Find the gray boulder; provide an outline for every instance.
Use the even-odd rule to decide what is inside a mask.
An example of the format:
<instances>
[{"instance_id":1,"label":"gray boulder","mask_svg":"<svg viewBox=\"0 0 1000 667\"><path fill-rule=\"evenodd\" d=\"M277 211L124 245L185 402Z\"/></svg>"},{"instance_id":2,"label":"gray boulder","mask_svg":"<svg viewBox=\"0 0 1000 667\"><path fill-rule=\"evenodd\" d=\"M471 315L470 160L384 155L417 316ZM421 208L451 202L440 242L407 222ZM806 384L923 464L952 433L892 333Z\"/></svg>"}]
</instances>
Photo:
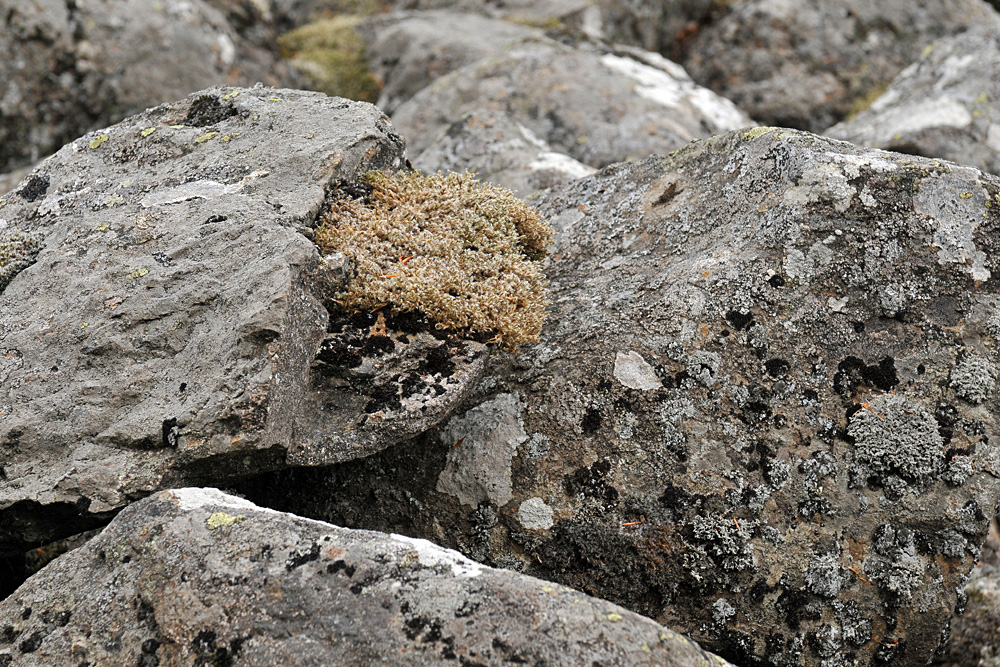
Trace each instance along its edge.
<instances>
[{"instance_id":1,"label":"gray boulder","mask_svg":"<svg viewBox=\"0 0 1000 667\"><path fill-rule=\"evenodd\" d=\"M752 0L728 4L728 13L699 31L687 48L685 57L680 61L697 82L730 99L755 118L765 123L819 132L846 117L850 111L875 96L934 39L958 33L974 26L1000 26L1000 16L982 0L954 0L920 3L903 0L858 3L847 0L806 0L798 3L775 0Z\"/></svg>"},{"instance_id":2,"label":"gray boulder","mask_svg":"<svg viewBox=\"0 0 1000 667\"><path fill-rule=\"evenodd\" d=\"M590 166L601 167L609 163L672 151L694 138L754 124L730 102L693 83L680 67L655 54L633 49L601 50L583 43L578 49L543 40L523 42L502 57L485 59L440 78L395 110L392 121L407 138L410 150L417 155L428 147L445 128L465 114L481 109L503 112L554 148Z\"/></svg>"},{"instance_id":3,"label":"gray boulder","mask_svg":"<svg viewBox=\"0 0 1000 667\"><path fill-rule=\"evenodd\" d=\"M252 85L258 81L273 85L291 85L298 81L293 71L278 61L276 56L245 41L230 27L222 13L202 0L163 0L154 7L143 0L110 0L98 3L79 3L66 0L10 0L3 5L4 26L0 33L0 53L6 54L0 65L0 173L34 163L81 135L162 102L178 99L198 90L222 83Z\"/></svg>"},{"instance_id":4,"label":"gray boulder","mask_svg":"<svg viewBox=\"0 0 1000 667\"><path fill-rule=\"evenodd\" d=\"M649 619L570 589L514 573L488 568L424 540L345 529L268 510L212 489L188 488L163 492L127 507L95 540L48 565L0 605L0 664L54 667L198 664L259 666L492 665L519 663L574 666L585 664L725 667L729 664Z\"/></svg>"},{"instance_id":5,"label":"gray boulder","mask_svg":"<svg viewBox=\"0 0 1000 667\"><path fill-rule=\"evenodd\" d=\"M0 478L0 551L21 549L87 529L136 498L181 481L210 480L288 465L317 465L364 456L422 431L439 420L476 382L488 358L486 344L452 339L418 322L380 321L373 312L347 316L333 300L351 272L340 255L321 257L310 236L327 191L372 169L397 170L403 161L403 143L376 107L314 93L269 89L214 88L143 113L67 145L0 200ZM441 363L430 369L427 354Z\"/></svg>"},{"instance_id":6,"label":"gray boulder","mask_svg":"<svg viewBox=\"0 0 1000 667\"><path fill-rule=\"evenodd\" d=\"M501 112L478 110L467 114L446 128L436 141L411 161L414 167L425 172L446 171L474 171L480 180L497 184L515 191L525 198L539 190L593 174L596 170L552 149L529 130Z\"/></svg>"},{"instance_id":7,"label":"gray boulder","mask_svg":"<svg viewBox=\"0 0 1000 667\"><path fill-rule=\"evenodd\" d=\"M947 159L993 173L1000 173L1000 109L996 106L1000 97L1000 27L987 30L977 30L940 40L927 48L919 60L899 74L882 96L875 100L869 109L826 130L825 134L859 144L925 156Z\"/></svg>"},{"instance_id":8,"label":"gray boulder","mask_svg":"<svg viewBox=\"0 0 1000 667\"><path fill-rule=\"evenodd\" d=\"M962 612L953 618L950 627L950 642L942 655L937 657L932 664L938 667L1000 667L1000 572L998 566L984 564L974 569L964 592L966 599Z\"/></svg>"},{"instance_id":9,"label":"gray boulder","mask_svg":"<svg viewBox=\"0 0 1000 667\"><path fill-rule=\"evenodd\" d=\"M537 205L559 231L549 268L552 311L540 344L512 358L494 358L483 382L464 408L418 439L328 471L291 471L244 486L258 502L346 525L425 536L480 560L569 585L655 618L739 665L925 665L940 641L1000 499L996 377L1000 272L1000 180L970 168L868 149L795 131L756 128L692 144L671 156L618 165L538 196Z\"/></svg>"}]
</instances>

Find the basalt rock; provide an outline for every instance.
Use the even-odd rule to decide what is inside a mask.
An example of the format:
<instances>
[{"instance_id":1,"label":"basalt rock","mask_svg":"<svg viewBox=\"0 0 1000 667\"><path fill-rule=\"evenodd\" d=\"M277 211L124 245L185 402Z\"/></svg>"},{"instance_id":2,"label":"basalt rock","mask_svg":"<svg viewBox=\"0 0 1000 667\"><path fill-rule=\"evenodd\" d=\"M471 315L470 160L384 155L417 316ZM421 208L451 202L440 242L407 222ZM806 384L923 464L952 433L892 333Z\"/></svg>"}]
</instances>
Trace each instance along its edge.
<instances>
[{"instance_id":1,"label":"basalt rock","mask_svg":"<svg viewBox=\"0 0 1000 667\"><path fill-rule=\"evenodd\" d=\"M353 271L340 253L322 257L311 237L325 196L373 169L396 170L403 164L403 142L374 106L297 90L213 88L133 117L66 145L0 201L0 376L0 551L23 549L90 528L136 498L177 483L211 480L289 465L325 464L366 455L418 433L440 420L478 379L487 359L487 345L446 335L418 317L398 318L377 313L345 313L334 299Z\"/></svg>"},{"instance_id":2,"label":"basalt rock","mask_svg":"<svg viewBox=\"0 0 1000 667\"><path fill-rule=\"evenodd\" d=\"M538 196L538 205L559 233L549 269L552 311L540 344L511 358L496 358L470 401L433 431L367 459L323 470L291 471L246 485L253 497L274 506L346 525L425 536L480 560L572 586L655 618L739 665L925 665L938 647L1000 500L1000 442L996 369L1000 322L1000 179L968 167L877 151L790 130L755 128L692 144L671 156L620 164Z\"/></svg>"},{"instance_id":3,"label":"basalt rock","mask_svg":"<svg viewBox=\"0 0 1000 667\"><path fill-rule=\"evenodd\" d=\"M0 662L27 667L169 665L319 666L540 664L573 667L585 664L725 667L729 664L649 619L567 588L511 572L491 569L423 540L346 529L268 510L212 489L189 488L162 492L126 508L97 538L46 567L0 605Z\"/></svg>"}]
</instances>

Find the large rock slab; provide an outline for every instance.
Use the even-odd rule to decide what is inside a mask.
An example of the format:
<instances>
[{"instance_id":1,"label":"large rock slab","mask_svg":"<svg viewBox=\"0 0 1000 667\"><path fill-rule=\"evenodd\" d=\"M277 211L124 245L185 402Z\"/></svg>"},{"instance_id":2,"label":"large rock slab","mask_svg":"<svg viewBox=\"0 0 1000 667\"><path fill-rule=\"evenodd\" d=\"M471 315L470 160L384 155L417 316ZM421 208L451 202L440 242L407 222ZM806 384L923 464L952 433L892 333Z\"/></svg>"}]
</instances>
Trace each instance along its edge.
<instances>
[{"instance_id":1,"label":"large rock slab","mask_svg":"<svg viewBox=\"0 0 1000 667\"><path fill-rule=\"evenodd\" d=\"M727 14L703 27L689 43L681 62L695 80L731 100L760 122L818 132L845 118L854 107L865 104L916 58L931 41L978 26L1000 26L1000 16L982 0L949 0L941 2L916 3L905 0L885 0L875 3L856 3L849 0L807 0L799 3L780 0L752 0L727 4Z\"/></svg>"},{"instance_id":2,"label":"large rock slab","mask_svg":"<svg viewBox=\"0 0 1000 667\"><path fill-rule=\"evenodd\" d=\"M428 537L488 563L515 568L612 600L679 630L738 665L924 665L938 645L1000 499L996 374L1000 294L1000 180L970 168L862 148L800 132L758 128L691 144L674 155L615 166L539 196L538 206L559 231L549 270L552 311L540 344L509 360L495 359L475 396L435 431L367 459L320 471L296 471L246 487L260 501L340 523Z\"/></svg>"},{"instance_id":3,"label":"large rock slab","mask_svg":"<svg viewBox=\"0 0 1000 667\"><path fill-rule=\"evenodd\" d=\"M446 127L468 113L482 109L502 112L527 128L555 150L594 167L674 150L692 139L754 123L730 102L694 84L680 67L655 54L623 47L609 52L582 43L577 49L546 40L523 42L501 57L484 59L443 76L395 110L393 122L408 139L410 151L417 155L428 147Z\"/></svg>"},{"instance_id":4,"label":"large rock slab","mask_svg":"<svg viewBox=\"0 0 1000 667\"><path fill-rule=\"evenodd\" d=\"M131 505L87 545L54 561L0 605L0 662L26 666L223 664L268 667L275 665L474 665L519 663L572 666L592 664L724 667L729 664L653 621L606 602L537 579L487 567L424 540L346 529L268 510L215 490L190 488L163 492Z\"/></svg>"},{"instance_id":5,"label":"large rock slab","mask_svg":"<svg viewBox=\"0 0 1000 667\"><path fill-rule=\"evenodd\" d=\"M143 0L111 0L79 3L68 0L11 0L4 5L0 36L0 53L6 54L0 66L0 172L32 164L88 131L108 125L145 108L184 97L190 93L217 84L252 85L258 81L273 85L293 85L298 80L293 70L279 62L274 55L245 41L230 27L222 13L202 0L163 0L152 6Z\"/></svg>"},{"instance_id":6,"label":"large rock slab","mask_svg":"<svg viewBox=\"0 0 1000 667\"><path fill-rule=\"evenodd\" d=\"M315 465L363 456L420 432L442 417L479 377L487 355L485 344L449 338L414 320L400 330L394 319L364 312L348 318L333 300L351 273L340 255L321 257L310 235L328 190L374 169L396 170L403 161L403 143L375 106L300 91L216 88L146 112L71 143L45 162L0 202L0 250L12 256L0 277L0 550L21 548L81 531L138 497L184 480L209 480L287 465ZM324 344L329 332L357 362L338 365L337 351ZM441 363L429 369L428 353Z\"/></svg>"},{"instance_id":7,"label":"large rock slab","mask_svg":"<svg viewBox=\"0 0 1000 667\"><path fill-rule=\"evenodd\" d=\"M927 48L921 57L897 76L884 94L872 103L871 107L849 120L829 128L824 134L859 144L925 156L948 159L996 174L1000 172L1000 108L996 105L1000 97L1000 27L986 30L976 30L940 40Z\"/></svg>"}]
</instances>

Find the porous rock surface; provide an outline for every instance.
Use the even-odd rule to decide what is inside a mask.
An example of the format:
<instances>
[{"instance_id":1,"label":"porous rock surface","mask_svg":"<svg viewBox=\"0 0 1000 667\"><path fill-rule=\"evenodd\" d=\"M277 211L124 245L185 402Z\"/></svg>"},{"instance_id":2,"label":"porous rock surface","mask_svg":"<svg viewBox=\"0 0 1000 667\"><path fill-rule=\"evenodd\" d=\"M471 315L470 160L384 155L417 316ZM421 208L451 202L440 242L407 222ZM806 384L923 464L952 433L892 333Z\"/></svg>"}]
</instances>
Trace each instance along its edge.
<instances>
[{"instance_id":1,"label":"porous rock surface","mask_svg":"<svg viewBox=\"0 0 1000 667\"><path fill-rule=\"evenodd\" d=\"M222 13L202 0L162 0L152 5L144 0L107 0L100 2L76 2L69 0L8 0L0 16L0 53L6 54L0 65L0 173L38 161L86 132L118 121L126 116L163 102L179 99L194 91L218 84L252 85L257 81L272 85L294 85L297 79L294 71L279 61L276 56L243 40L230 26Z\"/></svg>"},{"instance_id":2,"label":"porous rock surface","mask_svg":"<svg viewBox=\"0 0 1000 667\"><path fill-rule=\"evenodd\" d=\"M697 142L673 155L613 166L539 196L537 204L559 232L548 269L553 311L538 345L510 358L496 358L470 402L433 431L369 458L321 471L293 471L246 486L253 497L278 507L345 525L425 536L480 560L573 586L659 620L740 665L924 665L936 650L1000 499L995 377L998 345L1000 180L967 167L877 151L790 130L757 128Z\"/></svg>"},{"instance_id":3,"label":"porous rock surface","mask_svg":"<svg viewBox=\"0 0 1000 667\"><path fill-rule=\"evenodd\" d=\"M479 180L497 184L515 191L524 198L539 190L593 174L595 169L551 148L525 127L501 112L480 109L467 114L448 126L430 146L411 160L415 168L425 172L448 171L473 171Z\"/></svg>"},{"instance_id":4,"label":"porous rock surface","mask_svg":"<svg viewBox=\"0 0 1000 667\"><path fill-rule=\"evenodd\" d=\"M914 154L951 160L997 174L1000 170L1000 28L976 30L940 40L927 48L919 60L900 73L883 95L873 102L870 108L849 120L829 128L823 134L859 144Z\"/></svg>"},{"instance_id":5,"label":"porous rock surface","mask_svg":"<svg viewBox=\"0 0 1000 667\"><path fill-rule=\"evenodd\" d=\"M502 112L528 129L554 149L590 166L603 167L609 163L672 151L694 138L754 124L732 103L694 84L679 66L655 54L624 47L610 50L585 43L573 48L545 39L523 41L499 58L486 58L439 78L396 109L392 116L394 124L406 138L411 154L419 154L435 140L444 129L464 115L481 109Z\"/></svg>"},{"instance_id":6,"label":"porous rock surface","mask_svg":"<svg viewBox=\"0 0 1000 667\"><path fill-rule=\"evenodd\" d=\"M890 82L903 68L911 64L933 39L956 34L975 26L1000 26L1000 14L981 0L949 0L916 3L905 0L883 0L871 3L858 3L847 0L752 0L728 3L725 15L703 27L686 47L681 63L696 81L735 102L751 116L764 123L819 132L846 117L854 106Z\"/></svg>"},{"instance_id":7,"label":"porous rock surface","mask_svg":"<svg viewBox=\"0 0 1000 667\"><path fill-rule=\"evenodd\" d=\"M403 161L403 143L376 107L315 93L270 89L214 88L153 109L71 142L0 200L0 251L11 255L0 284L0 550L22 548L81 531L136 498L167 486L289 465L315 465L363 456L420 432L442 417L480 376L488 351L483 343L452 339L413 319L402 325L367 312L347 318L333 300L352 272L341 254L322 257L311 239L313 225L329 189L374 169L397 170Z\"/></svg>"},{"instance_id":8,"label":"porous rock surface","mask_svg":"<svg viewBox=\"0 0 1000 667\"><path fill-rule=\"evenodd\" d=\"M484 566L424 540L346 529L265 509L213 489L187 488L162 492L131 505L89 544L53 562L0 604L0 662L21 666L136 665L239 665L269 667L273 665L493 665L518 663L575 666L585 664L725 667L729 664L658 624L615 605L545 581Z\"/></svg>"}]
</instances>

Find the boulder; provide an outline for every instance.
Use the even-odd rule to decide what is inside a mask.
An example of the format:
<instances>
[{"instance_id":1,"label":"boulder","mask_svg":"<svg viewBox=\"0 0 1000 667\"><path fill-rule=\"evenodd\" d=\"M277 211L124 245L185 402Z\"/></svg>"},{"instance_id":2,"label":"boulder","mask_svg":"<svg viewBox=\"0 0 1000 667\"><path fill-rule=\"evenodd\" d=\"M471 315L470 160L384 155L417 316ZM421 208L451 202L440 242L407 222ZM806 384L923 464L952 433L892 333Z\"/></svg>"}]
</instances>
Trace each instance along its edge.
<instances>
[{"instance_id":1,"label":"boulder","mask_svg":"<svg viewBox=\"0 0 1000 667\"><path fill-rule=\"evenodd\" d=\"M523 663L573 667L584 664L727 667L727 663L653 621L564 587L507 571L491 569L424 540L346 529L268 510L213 489L189 488L165 491L131 505L89 544L52 562L0 605L0 663L22 666L73 667L83 664L115 666L195 664L263 666L477 665Z\"/></svg>"},{"instance_id":2,"label":"boulder","mask_svg":"<svg viewBox=\"0 0 1000 667\"><path fill-rule=\"evenodd\" d=\"M11 0L5 3L0 38L0 53L7 54L0 66L0 173L36 162L84 133L109 124L154 105L184 97L190 93L217 84L295 84L296 74L270 53L245 42L228 24L223 14L202 0L163 0L152 6L143 0L115 0L81 3L64 0Z\"/></svg>"},{"instance_id":3,"label":"boulder","mask_svg":"<svg viewBox=\"0 0 1000 667\"><path fill-rule=\"evenodd\" d=\"M539 190L594 173L594 168L583 164L565 154L554 151L530 131L501 112L477 110L467 114L447 127L437 140L412 160L413 167L426 172L449 170L475 172L480 180L497 184L515 191L525 198Z\"/></svg>"},{"instance_id":4,"label":"boulder","mask_svg":"<svg viewBox=\"0 0 1000 667\"><path fill-rule=\"evenodd\" d=\"M948 159L996 174L1000 173L1000 109L996 106L1000 97L1000 27L986 30L975 30L940 40L927 48L921 57L897 76L883 95L873 102L870 108L826 130L825 134L859 144L930 157Z\"/></svg>"},{"instance_id":5,"label":"boulder","mask_svg":"<svg viewBox=\"0 0 1000 667\"><path fill-rule=\"evenodd\" d=\"M427 148L445 128L465 114L481 109L503 112L558 151L598 168L617 161L642 158L652 153L672 151L694 138L754 124L730 102L693 83L679 66L655 54L625 47L610 49L583 44L575 48L544 40L522 42L502 57L484 59L443 76L395 110L392 123L407 137L411 153L418 154Z\"/></svg>"},{"instance_id":6,"label":"boulder","mask_svg":"<svg viewBox=\"0 0 1000 667\"><path fill-rule=\"evenodd\" d=\"M1000 664L1000 586L1000 567L984 564L974 570L964 590L966 600L960 613L953 618L950 627L950 642L943 654L935 658L932 664L939 667L995 667Z\"/></svg>"},{"instance_id":7,"label":"boulder","mask_svg":"<svg viewBox=\"0 0 1000 667\"><path fill-rule=\"evenodd\" d=\"M562 583L650 616L740 665L925 665L937 648L1000 500L996 373L1000 320L1000 180L967 167L869 149L792 130L757 128L694 143L673 155L618 165L539 195L535 203L559 231L548 270L552 307L540 344L512 357L493 357L486 377L464 406L431 432L370 457L324 470L290 471L242 486L257 502L346 525L423 536L483 561Z\"/></svg>"},{"instance_id":8,"label":"boulder","mask_svg":"<svg viewBox=\"0 0 1000 667\"><path fill-rule=\"evenodd\" d=\"M845 118L854 107L865 106L905 67L915 61L927 44L938 38L956 34L975 26L1000 26L1000 16L982 0L949 0L941 2L916 3L905 0L885 0L875 3L858 3L847 0L807 0L799 3L776 0L752 0L728 4L727 14L703 27L691 41L680 61L697 82L728 98L760 122L818 132Z\"/></svg>"},{"instance_id":9,"label":"boulder","mask_svg":"<svg viewBox=\"0 0 1000 667\"><path fill-rule=\"evenodd\" d=\"M21 550L90 528L135 499L180 481L210 480L288 465L324 464L367 455L434 425L477 381L489 355L485 343L456 339L413 317L404 321L367 312L349 316L336 303L336 296L353 274L342 253L321 257L311 235L325 198L335 187L376 169L395 171L403 164L403 143L376 107L314 93L269 89L213 88L153 109L72 142L42 164L0 202L0 375L0 550Z\"/></svg>"}]
</instances>

